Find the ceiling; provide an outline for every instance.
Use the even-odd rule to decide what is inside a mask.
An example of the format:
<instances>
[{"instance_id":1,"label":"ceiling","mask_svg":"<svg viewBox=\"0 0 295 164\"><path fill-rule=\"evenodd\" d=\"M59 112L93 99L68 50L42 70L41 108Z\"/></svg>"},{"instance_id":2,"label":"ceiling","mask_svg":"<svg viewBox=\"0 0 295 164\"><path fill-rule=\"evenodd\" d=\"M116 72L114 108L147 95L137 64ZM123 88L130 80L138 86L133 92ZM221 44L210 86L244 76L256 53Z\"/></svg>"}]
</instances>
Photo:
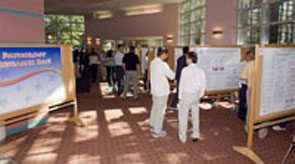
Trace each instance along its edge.
<instances>
[{"instance_id":1,"label":"ceiling","mask_svg":"<svg viewBox=\"0 0 295 164\"><path fill-rule=\"evenodd\" d=\"M131 7L160 4L165 4L178 3L184 1L182 0L45 0L45 9L47 14L85 14L94 12L99 11L104 11L108 10L113 11L123 10L124 8Z\"/></svg>"}]
</instances>

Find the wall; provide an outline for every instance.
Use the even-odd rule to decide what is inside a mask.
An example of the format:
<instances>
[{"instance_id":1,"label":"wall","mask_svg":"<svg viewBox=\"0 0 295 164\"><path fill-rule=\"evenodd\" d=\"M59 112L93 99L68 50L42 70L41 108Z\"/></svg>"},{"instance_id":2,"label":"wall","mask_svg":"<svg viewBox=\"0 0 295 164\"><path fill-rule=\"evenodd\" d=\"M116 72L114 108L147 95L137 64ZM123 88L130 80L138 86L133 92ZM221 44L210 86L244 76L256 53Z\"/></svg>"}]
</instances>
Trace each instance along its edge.
<instances>
[{"instance_id":1,"label":"wall","mask_svg":"<svg viewBox=\"0 0 295 164\"><path fill-rule=\"evenodd\" d=\"M130 37L142 37L159 36L163 36L164 39L168 35L174 35L174 42L169 44L178 44L179 18L179 4L172 4L168 5L165 5L162 12L153 14L149 14L134 16L125 16L123 12L117 12L113 18L105 19L101 20L92 18L92 15L86 15L85 19L86 23L86 37L106 39Z\"/></svg>"},{"instance_id":2,"label":"wall","mask_svg":"<svg viewBox=\"0 0 295 164\"><path fill-rule=\"evenodd\" d=\"M237 27L238 5L238 1L236 0L207 0L206 3L207 3L206 24L206 35L205 42L206 44L223 45L231 45L236 44L237 34ZM216 29L219 30L219 29L223 31L223 35L214 35L213 36L212 31Z\"/></svg>"},{"instance_id":3,"label":"wall","mask_svg":"<svg viewBox=\"0 0 295 164\"><path fill-rule=\"evenodd\" d=\"M1 0L0 3L0 43L44 43L45 39L45 27L43 15L44 15L44 0Z\"/></svg>"}]
</instances>

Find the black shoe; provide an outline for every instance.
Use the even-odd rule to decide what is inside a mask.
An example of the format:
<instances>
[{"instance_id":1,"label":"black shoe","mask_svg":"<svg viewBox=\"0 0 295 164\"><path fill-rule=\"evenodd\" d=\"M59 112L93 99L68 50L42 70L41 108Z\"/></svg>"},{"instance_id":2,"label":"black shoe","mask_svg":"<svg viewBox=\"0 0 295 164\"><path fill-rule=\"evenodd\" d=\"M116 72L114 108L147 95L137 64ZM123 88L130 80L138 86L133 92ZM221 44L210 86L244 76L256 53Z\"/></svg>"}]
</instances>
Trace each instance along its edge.
<instances>
[{"instance_id":1,"label":"black shoe","mask_svg":"<svg viewBox=\"0 0 295 164\"><path fill-rule=\"evenodd\" d=\"M198 142L198 138L192 138L193 143L194 142Z\"/></svg>"},{"instance_id":2,"label":"black shoe","mask_svg":"<svg viewBox=\"0 0 295 164\"><path fill-rule=\"evenodd\" d=\"M246 121L246 117L244 116L238 115L238 118L244 121Z\"/></svg>"}]
</instances>

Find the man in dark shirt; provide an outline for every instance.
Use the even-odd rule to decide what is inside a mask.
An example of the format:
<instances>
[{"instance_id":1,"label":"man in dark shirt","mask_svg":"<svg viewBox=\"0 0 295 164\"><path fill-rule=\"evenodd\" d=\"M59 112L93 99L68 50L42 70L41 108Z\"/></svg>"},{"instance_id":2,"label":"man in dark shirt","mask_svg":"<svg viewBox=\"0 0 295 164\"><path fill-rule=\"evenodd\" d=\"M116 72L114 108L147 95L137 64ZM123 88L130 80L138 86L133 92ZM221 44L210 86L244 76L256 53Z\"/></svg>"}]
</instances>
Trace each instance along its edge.
<instances>
[{"instance_id":1,"label":"man in dark shirt","mask_svg":"<svg viewBox=\"0 0 295 164\"><path fill-rule=\"evenodd\" d=\"M177 109L177 105L179 100L178 99L179 84L182 70L183 70L183 68L187 66L186 61L186 56L189 52L189 48L190 47L186 46L184 47L183 48L183 54L177 61L176 76L175 80L176 78L177 84L177 91L175 96L174 97L170 108L175 110Z\"/></svg>"},{"instance_id":2,"label":"man in dark shirt","mask_svg":"<svg viewBox=\"0 0 295 164\"><path fill-rule=\"evenodd\" d=\"M135 54L135 48L134 46L130 46L130 52L124 55L123 62L123 64L122 64L125 71L125 82L123 94L120 96L124 99L126 99L126 96L129 89L129 84L132 80L133 83L134 89L133 91L134 93L133 95L135 100L139 99L138 98L138 71L139 60L138 55Z\"/></svg>"}]
</instances>

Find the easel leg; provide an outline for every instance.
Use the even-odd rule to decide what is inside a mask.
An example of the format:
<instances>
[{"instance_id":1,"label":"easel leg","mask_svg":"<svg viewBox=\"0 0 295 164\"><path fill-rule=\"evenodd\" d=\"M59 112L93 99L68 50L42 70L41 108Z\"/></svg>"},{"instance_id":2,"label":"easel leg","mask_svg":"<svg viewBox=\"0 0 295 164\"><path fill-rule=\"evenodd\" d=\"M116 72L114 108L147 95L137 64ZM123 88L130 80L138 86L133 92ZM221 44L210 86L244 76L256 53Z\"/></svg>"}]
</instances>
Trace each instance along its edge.
<instances>
[{"instance_id":1,"label":"easel leg","mask_svg":"<svg viewBox=\"0 0 295 164\"><path fill-rule=\"evenodd\" d=\"M75 101L73 111L73 117L72 117L67 120L68 122L72 122L76 124L78 126L86 127L85 126L85 125L83 121L78 117L78 110L77 101Z\"/></svg>"},{"instance_id":2,"label":"easel leg","mask_svg":"<svg viewBox=\"0 0 295 164\"><path fill-rule=\"evenodd\" d=\"M291 152L294 147L295 143L295 136L293 136L293 139L289 148L283 160L282 164L286 164L288 159Z\"/></svg>"}]
</instances>

